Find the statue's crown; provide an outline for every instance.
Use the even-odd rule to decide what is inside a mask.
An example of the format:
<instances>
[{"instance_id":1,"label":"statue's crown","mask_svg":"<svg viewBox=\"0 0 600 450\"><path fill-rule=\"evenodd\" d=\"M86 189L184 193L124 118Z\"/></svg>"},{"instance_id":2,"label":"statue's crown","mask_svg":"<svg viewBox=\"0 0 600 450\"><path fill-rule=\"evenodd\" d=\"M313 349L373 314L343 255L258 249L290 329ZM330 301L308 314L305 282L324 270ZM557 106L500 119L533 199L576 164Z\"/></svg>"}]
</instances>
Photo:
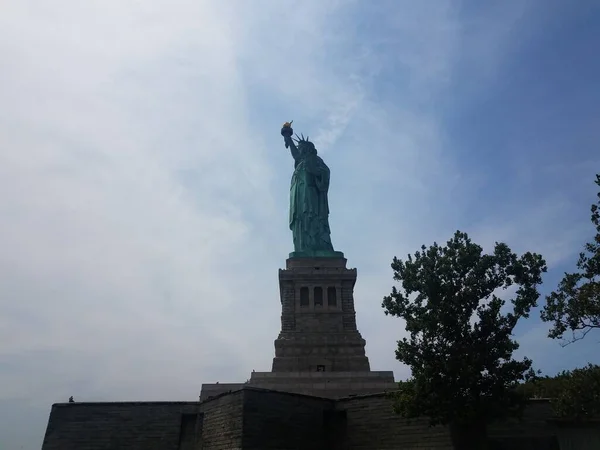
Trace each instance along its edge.
<instances>
[{"instance_id":1,"label":"statue's crown","mask_svg":"<svg viewBox=\"0 0 600 450\"><path fill-rule=\"evenodd\" d=\"M302 133L300 137L296 134L294 135L297 137L292 139L298 144L312 144L309 139L309 135L305 138Z\"/></svg>"}]
</instances>

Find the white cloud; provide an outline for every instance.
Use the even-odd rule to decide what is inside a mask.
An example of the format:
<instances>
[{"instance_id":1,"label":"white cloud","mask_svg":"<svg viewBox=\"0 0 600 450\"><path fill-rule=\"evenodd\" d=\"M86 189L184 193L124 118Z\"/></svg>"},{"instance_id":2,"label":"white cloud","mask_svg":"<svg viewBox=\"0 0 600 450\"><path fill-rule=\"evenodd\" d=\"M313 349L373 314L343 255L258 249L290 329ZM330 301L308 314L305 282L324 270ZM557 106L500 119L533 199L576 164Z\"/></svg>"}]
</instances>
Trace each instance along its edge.
<instances>
[{"instance_id":1,"label":"white cloud","mask_svg":"<svg viewBox=\"0 0 600 450\"><path fill-rule=\"evenodd\" d=\"M235 36L224 26L228 18L196 3L182 10L131 3L95 10L92 5L28 11L14 11L3 32L16 48L3 76L2 95L9 100L3 110L2 145L2 295L3 325L0 354L9 359L25 352L60 352L56 360L43 361L50 365L72 356L77 365L82 351L94 356L97 376L118 384L126 372L136 376L147 373L146 359L162 377L171 370L163 362L171 355L187 356L189 362L181 367L196 391L208 361L224 356L240 365L236 376L245 371L243 346L228 327L211 324L242 321L235 311L242 287L234 276L250 258L244 251L256 252L262 243L249 241L251 226L242 216L244 207L261 205L263 216L269 216L270 191L255 181L269 178L269 167L247 127L245 105L232 52ZM28 396L37 388L40 401L56 400L56 394L15 375L9 396ZM190 170L188 186L182 179L180 171ZM196 44L197 59L184 48ZM172 61L182 47L185 61ZM15 42L17 24L24 39Z\"/></svg>"}]
</instances>

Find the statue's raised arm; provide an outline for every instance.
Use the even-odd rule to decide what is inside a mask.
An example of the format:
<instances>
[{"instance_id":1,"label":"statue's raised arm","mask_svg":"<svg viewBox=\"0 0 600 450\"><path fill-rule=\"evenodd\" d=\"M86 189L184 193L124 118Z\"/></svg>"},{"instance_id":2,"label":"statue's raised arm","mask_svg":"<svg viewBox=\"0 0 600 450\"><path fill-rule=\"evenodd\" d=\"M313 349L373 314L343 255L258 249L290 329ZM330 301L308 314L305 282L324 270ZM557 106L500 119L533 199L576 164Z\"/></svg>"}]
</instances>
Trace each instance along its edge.
<instances>
[{"instance_id":1,"label":"statue's raised arm","mask_svg":"<svg viewBox=\"0 0 600 450\"><path fill-rule=\"evenodd\" d=\"M290 149L293 159L297 160L299 153L297 148L292 137L293 133L293 130L291 126L294 120L284 123L281 130L281 134L284 138L285 147Z\"/></svg>"}]
</instances>

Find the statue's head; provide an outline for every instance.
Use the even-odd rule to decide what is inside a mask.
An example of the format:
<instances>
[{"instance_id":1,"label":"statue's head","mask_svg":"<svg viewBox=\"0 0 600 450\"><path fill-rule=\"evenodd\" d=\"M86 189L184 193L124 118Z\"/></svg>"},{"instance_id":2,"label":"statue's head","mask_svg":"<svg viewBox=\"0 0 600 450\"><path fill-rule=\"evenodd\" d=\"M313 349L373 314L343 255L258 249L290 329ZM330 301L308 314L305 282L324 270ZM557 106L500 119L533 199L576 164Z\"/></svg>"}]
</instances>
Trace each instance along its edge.
<instances>
[{"instance_id":1,"label":"statue's head","mask_svg":"<svg viewBox=\"0 0 600 450\"><path fill-rule=\"evenodd\" d=\"M316 148L313 143L309 141L305 141L298 144L298 147L301 153L307 155L317 155L317 151Z\"/></svg>"},{"instance_id":2,"label":"statue's head","mask_svg":"<svg viewBox=\"0 0 600 450\"><path fill-rule=\"evenodd\" d=\"M317 151L315 145L309 140L308 135L305 139L304 136L299 137L296 135L297 139L295 139L298 148L301 154L308 155L317 155Z\"/></svg>"}]
</instances>

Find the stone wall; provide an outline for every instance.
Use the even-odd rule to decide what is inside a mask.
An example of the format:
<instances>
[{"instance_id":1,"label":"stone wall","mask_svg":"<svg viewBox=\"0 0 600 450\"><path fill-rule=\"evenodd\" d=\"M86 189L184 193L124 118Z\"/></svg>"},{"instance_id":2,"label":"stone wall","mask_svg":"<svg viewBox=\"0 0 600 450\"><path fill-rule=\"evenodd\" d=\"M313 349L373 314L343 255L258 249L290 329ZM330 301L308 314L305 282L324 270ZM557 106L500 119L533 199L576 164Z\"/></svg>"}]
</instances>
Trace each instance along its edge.
<instances>
[{"instance_id":1,"label":"stone wall","mask_svg":"<svg viewBox=\"0 0 600 450\"><path fill-rule=\"evenodd\" d=\"M245 386L242 390L217 396L203 402L145 402L57 404L53 406L42 450L98 450L102 449L153 450L223 450L246 449L369 450L401 449L406 450L452 450L448 427L429 427L427 419L423 418L408 422L393 412L391 400L384 394L358 396L337 400L266 390ZM532 401L526 410L522 420L513 420L489 426L490 450L558 450L557 426L550 421L552 411L548 401ZM586 440L592 442L597 436L592 434ZM568 437L569 427L562 431Z\"/></svg>"},{"instance_id":2,"label":"stone wall","mask_svg":"<svg viewBox=\"0 0 600 450\"><path fill-rule=\"evenodd\" d=\"M200 448L204 450L233 450L242 448L243 418L244 420L243 404L244 390L240 390L229 394L225 394L205 402L201 403L201 410L204 414L204 420L202 432L202 443Z\"/></svg>"},{"instance_id":3,"label":"stone wall","mask_svg":"<svg viewBox=\"0 0 600 450\"><path fill-rule=\"evenodd\" d=\"M560 419L552 421L552 425L556 427L558 439L561 449L594 450L600 449L600 418L596 418L589 420L576 422Z\"/></svg>"},{"instance_id":4,"label":"stone wall","mask_svg":"<svg viewBox=\"0 0 600 450\"><path fill-rule=\"evenodd\" d=\"M181 414L200 414L199 403L153 402L125 402L123 403L70 403L53 405L42 448L46 450L91 450L113 448L117 449L126 448L134 450L175 450L179 449Z\"/></svg>"},{"instance_id":5,"label":"stone wall","mask_svg":"<svg viewBox=\"0 0 600 450\"><path fill-rule=\"evenodd\" d=\"M537 450L558 450L558 441L556 437L557 428L547 421L554 415L549 400L541 400L531 400L527 406L521 419L511 419L491 425L488 429L488 435L492 450L522 450L534 448Z\"/></svg>"},{"instance_id":6,"label":"stone wall","mask_svg":"<svg viewBox=\"0 0 600 450\"><path fill-rule=\"evenodd\" d=\"M282 392L288 392L332 399L344 398L350 395L362 395L397 390L397 385L394 381L393 372L389 371L376 372L253 372L249 382L246 386L259 388Z\"/></svg>"},{"instance_id":7,"label":"stone wall","mask_svg":"<svg viewBox=\"0 0 600 450\"><path fill-rule=\"evenodd\" d=\"M245 383L210 383L208 384L202 384L201 387L200 401L204 401L209 399L209 398L218 396L229 392L233 392L242 389L245 385Z\"/></svg>"},{"instance_id":8,"label":"stone wall","mask_svg":"<svg viewBox=\"0 0 600 450\"><path fill-rule=\"evenodd\" d=\"M333 410L334 401L325 399L292 394L284 394L275 392L246 389L244 394L243 450L267 450L306 449L314 450L327 449L326 442L326 430L324 426L324 418L326 411Z\"/></svg>"},{"instance_id":9,"label":"stone wall","mask_svg":"<svg viewBox=\"0 0 600 450\"><path fill-rule=\"evenodd\" d=\"M364 450L376 449L381 450L393 449L412 450L452 450L449 433L447 427L429 427L426 419L417 419L408 423L393 412L391 400L386 396L381 394L364 396L345 399L338 401L335 409L346 413L346 439L340 439L338 446L334 447L335 450L349 449Z\"/></svg>"},{"instance_id":10,"label":"stone wall","mask_svg":"<svg viewBox=\"0 0 600 450\"><path fill-rule=\"evenodd\" d=\"M324 312L319 311L315 312L311 311L307 312L299 311L295 317L295 331L299 332L314 333L340 333L343 331L342 316L340 312L331 313L326 311Z\"/></svg>"},{"instance_id":11,"label":"stone wall","mask_svg":"<svg viewBox=\"0 0 600 450\"><path fill-rule=\"evenodd\" d=\"M407 422L393 412L391 401L385 395L377 394L340 400L336 404L337 410L346 412L346 437L343 445L334 448L339 449L370 449L376 441L376 448L381 450L401 448L405 450L421 449L426 448L432 450L452 450L448 426L429 427L428 419L422 418ZM548 400L534 400L529 403L520 420L513 419L493 424L488 429L490 450L522 450L535 448L537 450L558 450L557 428L547 421L553 416L551 407Z\"/></svg>"},{"instance_id":12,"label":"stone wall","mask_svg":"<svg viewBox=\"0 0 600 450\"><path fill-rule=\"evenodd\" d=\"M188 450L201 448L207 450L228 450L241 449L243 409L243 390L202 403L194 402L131 402L109 403L70 403L53 405L42 448L44 450L98 450L102 449L153 450Z\"/></svg>"}]
</instances>

